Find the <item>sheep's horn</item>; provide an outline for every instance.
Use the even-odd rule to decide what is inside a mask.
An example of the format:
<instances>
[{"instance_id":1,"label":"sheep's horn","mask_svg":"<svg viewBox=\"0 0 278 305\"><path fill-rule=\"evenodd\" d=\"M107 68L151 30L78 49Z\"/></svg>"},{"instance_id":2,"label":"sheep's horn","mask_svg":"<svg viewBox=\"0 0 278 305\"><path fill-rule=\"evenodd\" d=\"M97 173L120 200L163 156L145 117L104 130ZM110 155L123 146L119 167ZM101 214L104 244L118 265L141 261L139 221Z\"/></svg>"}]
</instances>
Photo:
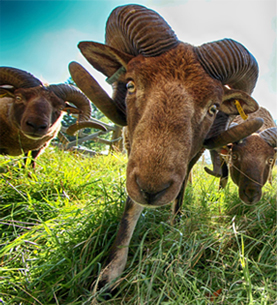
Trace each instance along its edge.
<instances>
[{"instance_id":1,"label":"sheep's horn","mask_svg":"<svg viewBox=\"0 0 278 305\"><path fill-rule=\"evenodd\" d=\"M208 149L213 149L227 145L225 144L236 142L246 137L255 132L262 126L264 122L263 119L259 118L255 118L253 119L247 120L242 123L231 128L225 131L219 135L205 140L203 144L204 147Z\"/></svg>"},{"instance_id":2,"label":"sheep's horn","mask_svg":"<svg viewBox=\"0 0 278 305\"><path fill-rule=\"evenodd\" d=\"M70 74L77 85L89 98L96 106L102 112L110 119L115 123L121 126L127 125L125 112L121 106L121 103L117 104L118 98L115 98L115 100L111 99L108 95L100 86L94 78L79 64L75 62L71 62L69 65ZM119 90L115 91L120 94ZM124 97L121 99L120 100L124 99Z\"/></svg>"},{"instance_id":3,"label":"sheep's horn","mask_svg":"<svg viewBox=\"0 0 278 305\"><path fill-rule=\"evenodd\" d=\"M106 52L107 48L96 43L84 42L79 43L79 47L82 53L89 62L98 70L108 76L109 82L113 87L113 100L108 96L94 79L90 76L88 72L81 67L76 63L71 63L69 67L72 76L77 85L108 118L118 125L123 126L127 125L126 118L125 98L126 92L126 86L124 80L120 79L119 75L124 74L121 70L132 57L140 54L146 57L158 56L171 49L177 46L179 42L174 32L164 19L154 11L139 5L126 5L115 8L111 13L106 24L106 33L105 42L111 49L114 57L117 57L116 64L111 60L108 65L102 65L100 60L98 60L98 52L102 53L102 48ZM115 71L117 75L115 78Z\"/></svg>"},{"instance_id":4,"label":"sheep's horn","mask_svg":"<svg viewBox=\"0 0 278 305\"><path fill-rule=\"evenodd\" d=\"M107 21L106 28L106 44L120 50L121 51L131 55L136 56L140 54L146 57L158 56L168 50L177 46L179 42L174 32L164 19L156 12L140 5L126 5L115 8L111 13Z\"/></svg>"},{"instance_id":5,"label":"sheep's horn","mask_svg":"<svg viewBox=\"0 0 278 305\"><path fill-rule=\"evenodd\" d=\"M231 39L225 39L205 44L194 48L194 49L199 61L207 73L219 81L224 85L228 85L232 88L241 90L251 94L255 86L258 76L258 65L255 58L253 56L243 45Z\"/></svg>"},{"instance_id":6,"label":"sheep's horn","mask_svg":"<svg viewBox=\"0 0 278 305\"><path fill-rule=\"evenodd\" d=\"M36 78L31 74L25 71L18 69L10 67L0 67L0 85L11 85L16 88L28 88L40 86L43 84Z\"/></svg>"},{"instance_id":7,"label":"sheep's horn","mask_svg":"<svg viewBox=\"0 0 278 305\"><path fill-rule=\"evenodd\" d=\"M217 171L212 170L207 167L204 167L204 170L209 174L215 177L220 178L221 176L221 174L216 172Z\"/></svg>"},{"instance_id":8,"label":"sheep's horn","mask_svg":"<svg viewBox=\"0 0 278 305\"><path fill-rule=\"evenodd\" d=\"M212 162L213 166L213 170L210 170L210 169L206 167L204 168L207 173L216 177L220 178L222 176L221 173L221 166L223 161L221 161L220 157L217 151L213 150L208 151L210 152Z\"/></svg>"},{"instance_id":9,"label":"sheep's horn","mask_svg":"<svg viewBox=\"0 0 278 305\"><path fill-rule=\"evenodd\" d=\"M277 127L273 127L264 130L259 134L261 138L262 138L271 146L275 148L276 146L277 148Z\"/></svg>"},{"instance_id":10,"label":"sheep's horn","mask_svg":"<svg viewBox=\"0 0 278 305\"><path fill-rule=\"evenodd\" d=\"M85 121L90 119L91 113L91 104L89 99L76 87L71 85L63 84L60 84L56 85L51 85L47 87L49 90L53 92L59 97L65 101L67 101L75 105L78 109L80 111L79 116L79 120L81 121Z\"/></svg>"},{"instance_id":11,"label":"sheep's horn","mask_svg":"<svg viewBox=\"0 0 278 305\"><path fill-rule=\"evenodd\" d=\"M81 129L88 128L92 128L99 129L103 131L107 131L106 127L105 127L101 124L95 122L89 121L81 121L83 122L78 122L74 124L67 128L66 132L67 134L72 136L78 131Z\"/></svg>"}]
</instances>

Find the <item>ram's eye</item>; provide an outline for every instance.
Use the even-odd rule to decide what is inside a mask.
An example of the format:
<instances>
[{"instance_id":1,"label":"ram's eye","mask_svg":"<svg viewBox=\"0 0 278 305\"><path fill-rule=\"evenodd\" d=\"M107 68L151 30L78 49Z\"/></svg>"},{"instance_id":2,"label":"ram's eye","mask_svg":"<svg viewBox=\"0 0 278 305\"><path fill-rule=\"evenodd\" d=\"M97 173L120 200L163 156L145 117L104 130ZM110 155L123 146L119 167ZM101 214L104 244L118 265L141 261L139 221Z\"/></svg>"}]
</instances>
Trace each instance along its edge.
<instances>
[{"instance_id":1,"label":"ram's eye","mask_svg":"<svg viewBox=\"0 0 278 305\"><path fill-rule=\"evenodd\" d=\"M129 93L134 93L136 89L135 84L133 81L128 81L128 84L127 82L126 87Z\"/></svg>"},{"instance_id":2,"label":"ram's eye","mask_svg":"<svg viewBox=\"0 0 278 305\"><path fill-rule=\"evenodd\" d=\"M210 107L208 111L209 115L213 116L217 111L217 107L215 104L211 106Z\"/></svg>"},{"instance_id":3,"label":"ram's eye","mask_svg":"<svg viewBox=\"0 0 278 305\"><path fill-rule=\"evenodd\" d=\"M22 101L22 97L18 95L16 95L15 98L16 102L21 102Z\"/></svg>"},{"instance_id":4,"label":"ram's eye","mask_svg":"<svg viewBox=\"0 0 278 305\"><path fill-rule=\"evenodd\" d=\"M238 154L236 153L232 153L232 160L234 160L234 161L238 159Z\"/></svg>"},{"instance_id":5,"label":"ram's eye","mask_svg":"<svg viewBox=\"0 0 278 305\"><path fill-rule=\"evenodd\" d=\"M270 165L274 163L274 158L270 157L269 159L268 157L268 162Z\"/></svg>"}]
</instances>

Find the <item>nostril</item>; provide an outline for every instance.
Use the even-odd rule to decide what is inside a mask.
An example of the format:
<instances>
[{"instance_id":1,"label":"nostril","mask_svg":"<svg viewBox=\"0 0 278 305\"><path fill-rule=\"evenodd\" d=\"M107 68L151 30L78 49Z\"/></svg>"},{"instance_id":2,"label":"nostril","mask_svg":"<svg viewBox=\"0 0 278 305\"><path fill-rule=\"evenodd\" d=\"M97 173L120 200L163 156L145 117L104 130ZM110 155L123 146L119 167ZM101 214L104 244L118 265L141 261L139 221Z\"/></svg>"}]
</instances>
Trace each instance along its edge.
<instances>
[{"instance_id":1,"label":"nostril","mask_svg":"<svg viewBox=\"0 0 278 305\"><path fill-rule=\"evenodd\" d=\"M36 128L36 125L33 123L29 121L26 121L26 125L33 128Z\"/></svg>"},{"instance_id":2,"label":"nostril","mask_svg":"<svg viewBox=\"0 0 278 305\"><path fill-rule=\"evenodd\" d=\"M26 121L26 125L36 131L41 130L45 130L47 128L47 124L37 124L31 121Z\"/></svg>"},{"instance_id":3,"label":"nostril","mask_svg":"<svg viewBox=\"0 0 278 305\"><path fill-rule=\"evenodd\" d=\"M43 130L47 128L47 125L45 123L44 125L40 125L39 128L39 129Z\"/></svg>"},{"instance_id":4,"label":"nostril","mask_svg":"<svg viewBox=\"0 0 278 305\"><path fill-rule=\"evenodd\" d=\"M246 196L251 198L255 196L254 195L256 194L256 189L250 188L246 188L244 191L244 192Z\"/></svg>"},{"instance_id":5,"label":"nostril","mask_svg":"<svg viewBox=\"0 0 278 305\"><path fill-rule=\"evenodd\" d=\"M261 195L260 189L252 187L248 187L243 190L243 194L244 194L246 198L249 203L253 203L257 202L260 198L261 197L260 193Z\"/></svg>"},{"instance_id":6,"label":"nostril","mask_svg":"<svg viewBox=\"0 0 278 305\"><path fill-rule=\"evenodd\" d=\"M171 184L172 183L166 183L161 186L154 189L151 189L145 186L145 188L138 177L137 179L136 177L136 182L139 188L141 194L144 199L148 204L152 204L153 203L161 197L167 191Z\"/></svg>"}]
</instances>

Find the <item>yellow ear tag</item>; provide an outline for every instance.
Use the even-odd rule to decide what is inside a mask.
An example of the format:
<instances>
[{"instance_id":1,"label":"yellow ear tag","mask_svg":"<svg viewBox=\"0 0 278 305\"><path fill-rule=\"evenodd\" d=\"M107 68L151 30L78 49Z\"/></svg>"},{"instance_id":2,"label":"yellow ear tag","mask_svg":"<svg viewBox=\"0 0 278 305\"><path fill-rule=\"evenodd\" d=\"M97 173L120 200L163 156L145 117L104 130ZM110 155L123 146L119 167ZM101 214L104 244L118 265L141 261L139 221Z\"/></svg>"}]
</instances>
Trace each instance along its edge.
<instances>
[{"instance_id":1,"label":"yellow ear tag","mask_svg":"<svg viewBox=\"0 0 278 305\"><path fill-rule=\"evenodd\" d=\"M243 120L246 120L248 117L248 115L246 115L242 107L241 106L239 101L237 100L235 100L234 103L239 113Z\"/></svg>"}]
</instances>

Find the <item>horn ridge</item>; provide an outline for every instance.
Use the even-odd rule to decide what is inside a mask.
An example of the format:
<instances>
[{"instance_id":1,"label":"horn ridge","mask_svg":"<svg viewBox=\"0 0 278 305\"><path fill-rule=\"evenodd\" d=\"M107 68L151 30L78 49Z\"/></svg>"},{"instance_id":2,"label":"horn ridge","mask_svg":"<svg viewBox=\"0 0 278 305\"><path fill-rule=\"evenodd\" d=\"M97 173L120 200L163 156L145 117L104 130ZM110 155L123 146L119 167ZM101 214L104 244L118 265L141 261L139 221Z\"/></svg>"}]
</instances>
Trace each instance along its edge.
<instances>
[{"instance_id":1,"label":"horn ridge","mask_svg":"<svg viewBox=\"0 0 278 305\"><path fill-rule=\"evenodd\" d=\"M251 94L255 86L258 76L258 65L256 60L252 54L241 44L231 39L222 39L222 40L211 42L194 48L194 51L197 56L197 58L207 73L217 80L221 81L223 85L228 85L232 88L241 90Z\"/></svg>"},{"instance_id":2,"label":"horn ridge","mask_svg":"<svg viewBox=\"0 0 278 305\"><path fill-rule=\"evenodd\" d=\"M41 81L28 72L16 68L8 67L0 67L0 85L11 85L16 88L29 88L33 87L42 86L42 85Z\"/></svg>"},{"instance_id":3,"label":"horn ridge","mask_svg":"<svg viewBox=\"0 0 278 305\"><path fill-rule=\"evenodd\" d=\"M80 111L79 120L82 121L89 120L91 115L91 103L89 99L76 87L71 85L65 84L58 84L56 85L50 85L46 88L52 92L53 92L59 97L65 101L67 101L75 105Z\"/></svg>"},{"instance_id":4,"label":"horn ridge","mask_svg":"<svg viewBox=\"0 0 278 305\"><path fill-rule=\"evenodd\" d=\"M259 133L260 137L266 141L269 145L273 147L277 147L277 127L273 127L266 129L262 131Z\"/></svg>"},{"instance_id":5,"label":"horn ridge","mask_svg":"<svg viewBox=\"0 0 278 305\"><path fill-rule=\"evenodd\" d=\"M203 144L204 147L208 149L213 149L224 146L225 145L229 143L232 143L244 138L255 132L262 126L264 122L263 119L259 118L252 118L254 119L247 120L242 123L242 124L234 126L218 135L205 140Z\"/></svg>"},{"instance_id":6,"label":"horn ridge","mask_svg":"<svg viewBox=\"0 0 278 305\"><path fill-rule=\"evenodd\" d=\"M110 15L107 21L106 28L106 44L117 48L126 53L136 56L140 54L146 57L156 56L160 55L166 51L177 46L179 42L174 32L164 19L156 12L139 5L126 5L115 8Z\"/></svg>"}]
</instances>

